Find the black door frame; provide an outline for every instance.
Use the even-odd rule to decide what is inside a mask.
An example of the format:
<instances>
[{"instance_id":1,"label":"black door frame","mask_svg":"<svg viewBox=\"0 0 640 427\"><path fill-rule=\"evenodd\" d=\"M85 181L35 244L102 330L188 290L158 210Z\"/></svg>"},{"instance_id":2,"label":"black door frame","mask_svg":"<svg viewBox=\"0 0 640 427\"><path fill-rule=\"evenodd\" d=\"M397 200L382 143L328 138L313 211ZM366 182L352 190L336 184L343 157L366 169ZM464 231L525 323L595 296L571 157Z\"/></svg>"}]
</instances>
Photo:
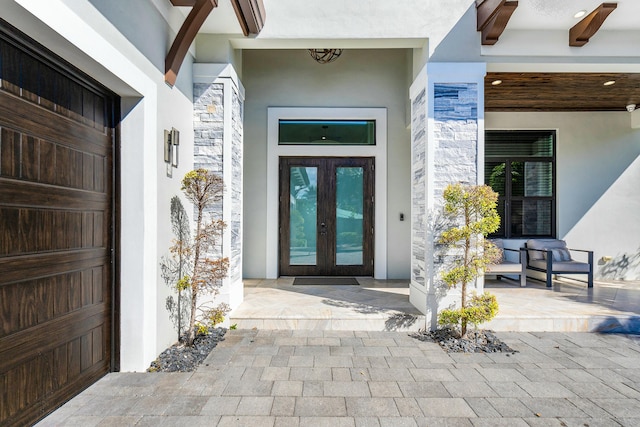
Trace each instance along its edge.
<instances>
[{"instance_id":1,"label":"black door frame","mask_svg":"<svg viewBox=\"0 0 640 427\"><path fill-rule=\"evenodd\" d=\"M373 276L374 268L374 250L375 246L374 221L375 214L374 203L375 157L330 157L322 156L320 157L280 157L279 162L279 255L279 274L285 276ZM307 166L318 167L318 198L317 203L321 210L318 215L316 227L319 237L317 243L317 253L322 255L318 258L317 265L289 265L290 233L289 222L290 166ZM336 220L335 199L336 189L335 168L340 167L363 167L364 171L363 218L363 265L336 265Z\"/></svg>"}]
</instances>

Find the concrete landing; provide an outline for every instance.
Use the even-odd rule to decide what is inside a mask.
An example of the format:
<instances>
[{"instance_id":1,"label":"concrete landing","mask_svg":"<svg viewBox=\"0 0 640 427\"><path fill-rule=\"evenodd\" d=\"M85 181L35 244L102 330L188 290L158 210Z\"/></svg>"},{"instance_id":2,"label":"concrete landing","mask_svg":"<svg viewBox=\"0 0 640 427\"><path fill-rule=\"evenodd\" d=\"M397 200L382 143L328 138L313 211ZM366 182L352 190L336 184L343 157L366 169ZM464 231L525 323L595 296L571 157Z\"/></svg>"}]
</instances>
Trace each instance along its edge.
<instances>
[{"instance_id":1,"label":"concrete landing","mask_svg":"<svg viewBox=\"0 0 640 427\"><path fill-rule=\"evenodd\" d=\"M371 278L358 278L360 285L293 285L293 278L282 278L275 280L245 280L245 300L230 316L230 324L237 324L238 329L250 329L254 328L276 330L325 330L346 331L351 330L374 331L416 331L424 326L424 316L409 303L409 290L407 281L378 281Z\"/></svg>"}]
</instances>

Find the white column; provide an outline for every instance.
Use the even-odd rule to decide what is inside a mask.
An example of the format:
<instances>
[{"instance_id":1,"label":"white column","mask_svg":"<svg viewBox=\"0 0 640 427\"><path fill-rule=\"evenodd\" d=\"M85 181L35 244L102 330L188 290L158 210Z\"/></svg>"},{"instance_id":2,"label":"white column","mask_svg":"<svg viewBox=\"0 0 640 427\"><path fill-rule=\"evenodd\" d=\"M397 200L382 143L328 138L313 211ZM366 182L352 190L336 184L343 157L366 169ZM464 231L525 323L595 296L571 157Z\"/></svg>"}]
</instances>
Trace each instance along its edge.
<instances>
[{"instance_id":1,"label":"white column","mask_svg":"<svg viewBox=\"0 0 640 427\"><path fill-rule=\"evenodd\" d=\"M439 277L447 256L436 244L440 233L438 220L442 209L442 193L447 184L459 182L473 185L482 183L484 170L484 77L486 73L486 63L428 63L421 71L411 87L410 93L412 108L412 268L410 291L410 300L426 317L427 327L436 328L438 310L459 302L459 291L447 289ZM483 283L481 278L476 282L476 289L481 292Z\"/></svg>"}]
</instances>

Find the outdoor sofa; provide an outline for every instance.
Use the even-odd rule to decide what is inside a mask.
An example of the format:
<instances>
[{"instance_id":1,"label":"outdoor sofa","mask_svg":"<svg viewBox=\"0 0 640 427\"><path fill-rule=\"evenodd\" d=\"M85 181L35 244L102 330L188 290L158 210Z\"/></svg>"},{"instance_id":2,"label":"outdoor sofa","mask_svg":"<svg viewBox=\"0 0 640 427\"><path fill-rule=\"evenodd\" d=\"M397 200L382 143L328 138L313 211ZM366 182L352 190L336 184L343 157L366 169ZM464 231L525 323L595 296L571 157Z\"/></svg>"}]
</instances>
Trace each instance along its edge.
<instances>
[{"instance_id":1,"label":"outdoor sofa","mask_svg":"<svg viewBox=\"0 0 640 427\"><path fill-rule=\"evenodd\" d=\"M593 251L567 248L565 241L556 239L530 239L525 243L527 264L525 268L546 273L546 287L552 287L552 276L558 274L586 274L588 278L587 281L589 289L593 287ZM573 259L571 252L581 252L587 254L588 262L577 261Z\"/></svg>"},{"instance_id":2,"label":"outdoor sofa","mask_svg":"<svg viewBox=\"0 0 640 427\"><path fill-rule=\"evenodd\" d=\"M504 243L502 239L491 239L491 242L502 251L502 257L498 263L488 265L486 271L488 273L496 275L499 281L504 274L514 275L519 275L520 279L520 287L526 287L526 270L524 248L516 249L505 248ZM507 251L519 254L517 262L509 260L506 257Z\"/></svg>"}]
</instances>

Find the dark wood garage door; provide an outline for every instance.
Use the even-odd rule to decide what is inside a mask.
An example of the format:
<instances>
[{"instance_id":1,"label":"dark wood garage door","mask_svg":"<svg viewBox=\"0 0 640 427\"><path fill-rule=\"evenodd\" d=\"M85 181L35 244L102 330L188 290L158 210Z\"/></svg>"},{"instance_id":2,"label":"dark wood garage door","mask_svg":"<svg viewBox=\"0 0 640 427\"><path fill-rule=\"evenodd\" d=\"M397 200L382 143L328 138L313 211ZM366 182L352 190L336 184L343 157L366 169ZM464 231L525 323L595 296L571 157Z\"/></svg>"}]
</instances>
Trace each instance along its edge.
<instances>
[{"instance_id":1,"label":"dark wood garage door","mask_svg":"<svg viewBox=\"0 0 640 427\"><path fill-rule=\"evenodd\" d=\"M0 391L0 425L25 425L36 421L112 369L113 309L112 255L113 241L113 165L115 97L105 90L0 21Z\"/></svg>"}]
</instances>

